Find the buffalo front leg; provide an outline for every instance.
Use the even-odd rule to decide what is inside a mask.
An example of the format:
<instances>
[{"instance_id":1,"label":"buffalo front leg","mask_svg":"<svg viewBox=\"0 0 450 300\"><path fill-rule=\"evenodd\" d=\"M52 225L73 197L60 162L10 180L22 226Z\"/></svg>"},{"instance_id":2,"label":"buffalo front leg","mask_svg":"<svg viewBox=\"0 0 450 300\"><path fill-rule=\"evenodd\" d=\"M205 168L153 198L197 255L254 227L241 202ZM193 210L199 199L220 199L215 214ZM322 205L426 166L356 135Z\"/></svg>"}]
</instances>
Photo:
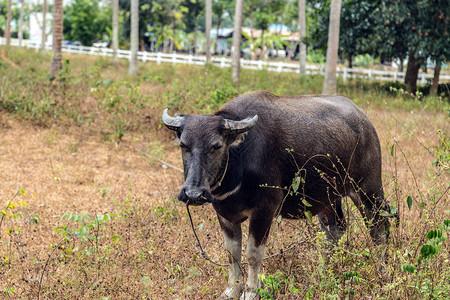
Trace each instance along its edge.
<instances>
[{"instance_id":1,"label":"buffalo front leg","mask_svg":"<svg viewBox=\"0 0 450 300\"><path fill-rule=\"evenodd\" d=\"M272 220L272 216L268 216L264 213L259 214L256 212L251 217L249 225L249 237L246 252L248 263L248 276L245 289L243 294L240 300L248 300L259 299L259 294L257 290L261 285L258 276L261 268L265 250L265 246L270 229Z\"/></svg>"},{"instance_id":2,"label":"buffalo front leg","mask_svg":"<svg viewBox=\"0 0 450 300\"><path fill-rule=\"evenodd\" d=\"M224 238L229 261L228 286L222 294L219 299L238 299L241 292L243 288L242 277L241 261L242 241L242 236L241 225L236 225L231 223L225 219L220 216L218 216L221 228Z\"/></svg>"}]
</instances>

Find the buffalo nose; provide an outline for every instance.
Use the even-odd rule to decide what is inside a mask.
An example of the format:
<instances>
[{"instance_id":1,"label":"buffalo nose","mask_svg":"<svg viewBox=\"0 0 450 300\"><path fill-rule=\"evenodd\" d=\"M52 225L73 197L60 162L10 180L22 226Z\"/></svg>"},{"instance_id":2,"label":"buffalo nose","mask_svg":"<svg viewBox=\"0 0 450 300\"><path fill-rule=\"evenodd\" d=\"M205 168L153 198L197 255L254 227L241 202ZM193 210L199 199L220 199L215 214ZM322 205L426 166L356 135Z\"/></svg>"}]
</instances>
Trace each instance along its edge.
<instances>
[{"instance_id":1,"label":"buffalo nose","mask_svg":"<svg viewBox=\"0 0 450 300\"><path fill-rule=\"evenodd\" d=\"M203 194L203 192L202 190L190 189L188 190L186 190L185 193L188 198L188 199L192 200L196 200L200 198Z\"/></svg>"}]
</instances>

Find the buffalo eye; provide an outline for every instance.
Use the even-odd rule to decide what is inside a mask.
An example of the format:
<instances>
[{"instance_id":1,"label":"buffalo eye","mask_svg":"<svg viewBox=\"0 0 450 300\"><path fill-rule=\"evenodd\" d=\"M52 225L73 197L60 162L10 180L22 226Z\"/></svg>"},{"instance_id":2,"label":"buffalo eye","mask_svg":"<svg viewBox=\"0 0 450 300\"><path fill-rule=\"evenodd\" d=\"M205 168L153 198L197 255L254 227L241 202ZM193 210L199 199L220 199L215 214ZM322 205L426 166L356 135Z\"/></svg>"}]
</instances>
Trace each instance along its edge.
<instances>
[{"instance_id":1,"label":"buffalo eye","mask_svg":"<svg viewBox=\"0 0 450 300\"><path fill-rule=\"evenodd\" d=\"M189 151L189 145L188 147L185 143L181 142L180 143L179 145L181 149L185 151Z\"/></svg>"},{"instance_id":2,"label":"buffalo eye","mask_svg":"<svg viewBox=\"0 0 450 300\"><path fill-rule=\"evenodd\" d=\"M214 144L211 146L211 151L215 151L220 149L221 147L222 149L223 144L219 142Z\"/></svg>"}]
</instances>

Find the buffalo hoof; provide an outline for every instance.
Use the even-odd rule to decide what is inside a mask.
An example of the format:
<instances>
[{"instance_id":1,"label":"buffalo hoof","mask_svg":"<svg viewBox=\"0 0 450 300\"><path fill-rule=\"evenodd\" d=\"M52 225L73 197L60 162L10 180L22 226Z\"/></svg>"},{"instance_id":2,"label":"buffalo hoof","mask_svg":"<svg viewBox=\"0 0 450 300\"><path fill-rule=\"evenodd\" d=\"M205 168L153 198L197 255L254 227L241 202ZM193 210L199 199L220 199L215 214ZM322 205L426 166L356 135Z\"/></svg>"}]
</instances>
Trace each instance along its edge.
<instances>
[{"instance_id":1,"label":"buffalo hoof","mask_svg":"<svg viewBox=\"0 0 450 300\"><path fill-rule=\"evenodd\" d=\"M231 287L227 287L225 290L218 299L223 300L239 299L239 296L243 289L242 284L241 284Z\"/></svg>"},{"instance_id":2,"label":"buffalo hoof","mask_svg":"<svg viewBox=\"0 0 450 300\"><path fill-rule=\"evenodd\" d=\"M246 290L242 295L240 299L241 300L259 300L260 298L260 294L253 290Z\"/></svg>"}]
</instances>

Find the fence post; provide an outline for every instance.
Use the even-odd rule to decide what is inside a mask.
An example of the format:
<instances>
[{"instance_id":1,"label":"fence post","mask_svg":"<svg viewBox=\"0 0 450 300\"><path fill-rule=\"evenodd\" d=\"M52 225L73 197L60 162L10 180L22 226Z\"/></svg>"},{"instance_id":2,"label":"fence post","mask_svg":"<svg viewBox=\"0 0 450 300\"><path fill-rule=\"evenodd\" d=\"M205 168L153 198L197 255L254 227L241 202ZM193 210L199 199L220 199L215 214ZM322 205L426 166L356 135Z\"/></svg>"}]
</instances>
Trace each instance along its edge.
<instances>
[{"instance_id":1,"label":"fence post","mask_svg":"<svg viewBox=\"0 0 450 300\"><path fill-rule=\"evenodd\" d=\"M172 64L175 64L176 62L176 54L174 53L170 54L172 55Z\"/></svg>"},{"instance_id":2,"label":"fence post","mask_svg":"<svg viewBox=\"0 0 450 300\"><path fill-rule=\"evenodd\" d=\"M157 59L156 60L158 65L161 64L161 53L159 52L157 52Z\"/></svg>"},{"instance_id":3,"label":"fence post","mask_svg":"<svg viewBox=\"0 0 450 300\"><path fill-rule=\"evenodd\" d=\"M189 54L188 59L188 64L193 64L193 58L192 54Z\"/></svg>"},{"instance_id":4,"label":"fence post","mask_svg":"<svg viewBox=\"0 0 450 300\"><path fill-rule=\"evenodd\" d=\"M397 81L398 74L397 70L394 74L394 81Z\"/></svg>"},{"instance_id":5,"label":"fence post","mask_svg":"<svg viewBox=\"0 0 450 300\"><path fill-rule=\"evenodd\" d=\"M278 63L277 72L280 73L281 73L282 69L282 63Z\"/></svg>"},{"instance_id":6,"label":"fence post","mask_svg":"<svg viewBox=\"0 0 450 300\"><path fill-rule=\"evenodd\" d=\"M348 69L345 67L343 69L343 81L346 82Z\"/></svg>"}]
</instances>

